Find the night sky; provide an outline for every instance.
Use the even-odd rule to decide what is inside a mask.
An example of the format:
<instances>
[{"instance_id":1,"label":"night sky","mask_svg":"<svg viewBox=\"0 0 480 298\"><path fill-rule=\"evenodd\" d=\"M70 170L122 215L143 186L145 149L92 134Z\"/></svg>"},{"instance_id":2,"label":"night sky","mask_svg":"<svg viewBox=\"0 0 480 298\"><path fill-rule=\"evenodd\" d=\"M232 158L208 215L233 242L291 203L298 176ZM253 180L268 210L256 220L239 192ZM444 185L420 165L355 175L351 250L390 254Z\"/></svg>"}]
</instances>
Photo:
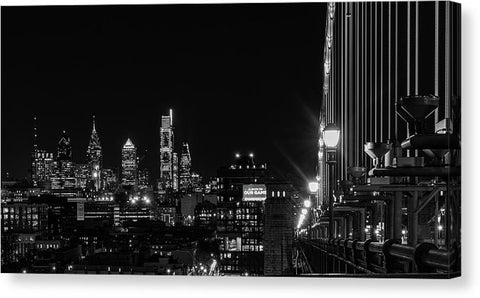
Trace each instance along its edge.
<instances>
[{"instance_id":1,"label":"night sky","mask_svg":"<svg viewBox=\"0 0 480 298\"><path fill-rule=\"evenodd\" d=\"M2 7L1 126L1 159L2 174L8 171L15 178L28 177L33 130L33 115L38 116L39 146L54 153L63 129L71 136L74 162L86 162L86 151L91 131L92 115L96 115L97 130L103 145L104 167L120 167L121 147L130 136L142 156L147 151L141 166L149 168L155 180L159 174L159 131L161 115L167 115L170 107L174 109L175 145L178 153L182 142L189 142L194 170L205 177L214 176L218 167L231 163L235 152L254 152L256 161L266 162L275 175L300 183L315 176L318 124L322 92L323 52L326 4L296 4L170 5L138 6L9 7Z\"/></svg>"}]
</instances>

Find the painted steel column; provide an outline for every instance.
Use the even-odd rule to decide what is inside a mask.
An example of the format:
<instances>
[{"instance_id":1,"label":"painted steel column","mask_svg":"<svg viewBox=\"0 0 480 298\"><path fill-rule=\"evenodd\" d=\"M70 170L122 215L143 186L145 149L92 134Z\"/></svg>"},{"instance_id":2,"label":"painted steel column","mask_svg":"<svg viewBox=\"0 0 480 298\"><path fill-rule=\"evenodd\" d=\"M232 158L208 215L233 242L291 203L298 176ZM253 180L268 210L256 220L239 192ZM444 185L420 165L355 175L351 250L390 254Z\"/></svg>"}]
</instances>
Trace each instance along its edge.
<instances>
[{"instance_id":1,"label":"painted steel column","mask_svg":"<svg viewBox=\"0 0 480 298\"><path fill-rule=\"evenodd\" d=\"M392 238L395 239L401 239L402 235L402 207L403 193L401 192L395 192L393 200L393 229L393 233Z\"/></svg>"},{"instance_id":2,"label":"painted steel column","mask_svg":"<svg viewBox=\"0 0 480 298\"><path fill-rule=\"evenodd\" d=\"M434 243L437 247L438 246L439 230L439 224L438 220L439 212L439 197L438 192L435 196L435 212L434 231Z\"/></svg>"},{"instance_id":3,"label":"painted steel column","mask_svg":"<svg viewBox=\"0 0 480 298\"><path fill-rule=\"evenodd\" d=\"M330 171L329 171L331 175L329 176L331 177L329 185L329 197L328 195L329 203L329 238L331 239L335 239L334 217L334 209L333 192L334 178L333 171L334 167L331 163L327 166L329 166Z\"/></svg>"},{"instance_id":4,"label":"painted steel column","mask_svg":"<svg viewBox=\"0 0 480 298\"><path fill-rule=\"evenodd\" d=\"M408 237L407 241L408 245L413 246L417 245L418 236L417 232L418 224L418 218L415 213L415 211L418 205L418 191L414 191L413 194L412 198L408 199L407 209L408 213Z\"/></svg>"},{"instance_id":5,"label":"painted steel column","mask_svg":"<svg viewBox=\"0 0 480 298\"><path fill-rule=\"evenodd\" d=\"M451 63L450 50L450 2L446 1L445 4L445 62L445 74L444 72L445 78L445 119L451 119L451 89L450 66Z\"/></svg>"},{"instance_id":6,"label":"painted steel column","mask_svg":"<svg viewBox=\"0 0 480 298\"><path fill-rule=\"evenodd\" d=\"M439 2L435 0L435 34L434 32L435 37L434 48L435 46L434 53L435 58L434 63L434 94L435 96L439 96ZM439 109L435 109L435 122L436 124L439 120Z\"/></svg>"}]
</instances>

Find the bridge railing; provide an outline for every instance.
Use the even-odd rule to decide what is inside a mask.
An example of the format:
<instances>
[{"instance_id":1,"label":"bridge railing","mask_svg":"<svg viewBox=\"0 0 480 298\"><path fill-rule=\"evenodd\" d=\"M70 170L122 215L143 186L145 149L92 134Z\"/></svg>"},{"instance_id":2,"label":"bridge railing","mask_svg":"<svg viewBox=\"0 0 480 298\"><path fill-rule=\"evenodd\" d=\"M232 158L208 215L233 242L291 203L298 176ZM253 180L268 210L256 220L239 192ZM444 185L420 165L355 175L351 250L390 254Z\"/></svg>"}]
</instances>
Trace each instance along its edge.
<instances>
[{"instance_id":1,"label":"bridge railing","mask_svg":"<svg viewBox=\"0 0 480 298\"><path fill-rule=\"evenodd\" d=\"M312 240L300 239L297 246L301 249L312 272L303 272L307 274L325 274L336 273L349 275L356 274L398 275L403 276L414 275L446 277L460 276L460 252L459 248L448 251L442 250L430 243L421 243L414 247L400 244L398 240L388 240L382 243L371 240L362 241L347 239L322 239Z\"/></svg>"}]
</instances>

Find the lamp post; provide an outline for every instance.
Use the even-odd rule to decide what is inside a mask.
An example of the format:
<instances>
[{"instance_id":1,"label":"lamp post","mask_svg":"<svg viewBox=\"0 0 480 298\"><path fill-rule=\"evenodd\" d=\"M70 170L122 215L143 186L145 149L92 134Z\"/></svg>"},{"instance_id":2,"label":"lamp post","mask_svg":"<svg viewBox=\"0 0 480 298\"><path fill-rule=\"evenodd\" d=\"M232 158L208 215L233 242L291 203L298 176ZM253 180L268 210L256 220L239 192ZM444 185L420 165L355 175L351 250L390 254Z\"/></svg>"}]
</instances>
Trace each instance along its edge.
<instances>
[{"instance_id":1,"label":"lamp post","mask_svg":"<svg viewBox=\"0 0 480 298\"><path fill-rule=\"evenodd\" d=\"M334 173L334 167L336 163L336 156L337 146L339 141L340 135L340 131L338 127L334 124L330 122L324 129L322 133L325 146L326 154L326 162L329 166L330 171L329 196L328 194L329 206L329 235L331 239L335 238L334 225L334 215L333 208L334 210L333 191L335 182Z\"/></svg>"},{"instance_id":2,"label":"lamp post","mask_svg":"<svg viewBox=\"0 0 480 298\"><path fill-rule=\"evenodd\" d=\"M304 207L308 209L309 211L309 227L308 225L309 237L311 238L315 238L315 235L312 237L312 233L314 233L311 228L313 223L315 223L316 219L314 215L314 208L316 204L313 203L316 202L316 194L318 193L319 189L319 185L318 181L313 181L308 183L309 193L310 191L309 199L304 200Z\"/></svg>"}]
</instances>

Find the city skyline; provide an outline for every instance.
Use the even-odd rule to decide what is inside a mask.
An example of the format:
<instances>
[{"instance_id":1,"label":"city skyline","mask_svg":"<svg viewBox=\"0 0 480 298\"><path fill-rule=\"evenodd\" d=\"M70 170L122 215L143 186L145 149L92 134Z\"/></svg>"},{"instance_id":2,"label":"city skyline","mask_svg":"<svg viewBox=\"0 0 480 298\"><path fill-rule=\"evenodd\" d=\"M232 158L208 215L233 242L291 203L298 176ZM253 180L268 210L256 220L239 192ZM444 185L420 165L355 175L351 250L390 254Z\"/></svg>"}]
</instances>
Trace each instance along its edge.
<instances>
[{"instance_id":1,"label":"city skyline","mask_svg":"<svg viewBox=\"0 0 480 298\"><path fill-rule=\"evenodd\" d=\"M95 114L97 130L103 145L104 164L109 167L120 167L122 142L131 137L141 153L147 150L145 161L154 177L159 177L159 129L162 115L171 108L175 110L175 151L180 152L182 142L188 142L192 152L193 168L205 177L214 176L216 168L231 161L235 152L255 152L256 156L273 165L272 170L303 182L315 175L315 150L318 116L311 112L319 110L321 94L321 70L324 5L300 5L276 4L272 6L256 5L242 5L239 11L224 5L205 7L143 6L133 8L132 20L125 22L122 18L128 11L123 7L82 7L78 9L51 7L49 11L53 18L34 27L19 22L25 18L36 19L32 9L24 8L20 17L13 7L5 19L11 26L3 26L4 53L10 57L3 67L2 111L13 111L2 115L2 171L18 178L28 177L28 158L32 147L31 134L34 115L38 118L39 146L52 152L62 130L70 134L73 150L73 162L82 163L90 134L91 118ZM24 57L23 46L31 45L33 34L42 46L20 62L18 54ZM188 23L175 22L174 15L190 16ZM88 25L80 17L84 12L90 15ZM304 154L298 147L311 148L312 154ZM239 16L248 12L253 18L244 20ZM122 45L120 35L129 42ZM62 22L62 28L55 26L55 22ZM200 13L212 18L199 18ZM73 106L75 113L69 112L69 106ZM7 128L16 126L15 133ZM277 14L265 14L273 9ZM29 99L29 106L21 105Z\"/></svg>"},{"instance_id":2,"label":"city skyline","mask_svg":"<svg viewBox=\"0 0 480 298\"><path fill-rule=\"evenodd\" d=\"M181 275L222 276L346 276L414 278L452 278L462 275L461 252L462 185L461 5L450 1L424 2L335 2L315 4L280 4L40 7L10 8L2 16L2 51L6 58L2 70L2 154L2 172L13 168L17 174L32 168L30 181L2 177L2 272L21 273Z\"/></svg>"}]
</instances>

